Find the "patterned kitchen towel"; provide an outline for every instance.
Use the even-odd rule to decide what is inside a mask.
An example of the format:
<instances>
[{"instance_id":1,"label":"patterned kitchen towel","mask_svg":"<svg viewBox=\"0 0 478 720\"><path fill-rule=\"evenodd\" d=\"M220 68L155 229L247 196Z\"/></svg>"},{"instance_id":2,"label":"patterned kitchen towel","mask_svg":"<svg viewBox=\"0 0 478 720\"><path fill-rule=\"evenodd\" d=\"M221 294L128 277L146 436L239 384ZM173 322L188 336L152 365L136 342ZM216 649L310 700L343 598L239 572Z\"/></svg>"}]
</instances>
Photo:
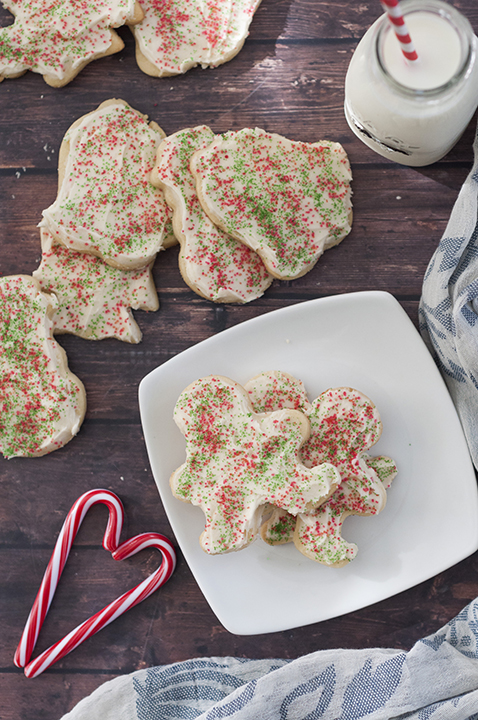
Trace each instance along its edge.
<instances>
[{"instance_id":1,"label":"patterned kitchen towel","mask_svg":"<svg viewBox=\"0 0 478 720\"><path fill-rule=\"evenodd\" d=\"M443 236L425 274L419 311L420 331L436 362L445 380L461 421L474 465L478 469L478 162L478 134L474 143L474 165L461 189Z\"/></svg>"},{"instance_id":2,"label":"patterned kitchen towel","mask_svg":"<svg viewBox=\"0 0 478 720\"><path fill-rule=\"evenodd\" d=\"M437 633L418 641L409 652L391 649L322 650L294 660L250 660L226 657L198 659L147 669L107 682L78 704L63 720L301 720L360 720L478 720L478 599L476 599Z\"/></svg>"}]
</instances>

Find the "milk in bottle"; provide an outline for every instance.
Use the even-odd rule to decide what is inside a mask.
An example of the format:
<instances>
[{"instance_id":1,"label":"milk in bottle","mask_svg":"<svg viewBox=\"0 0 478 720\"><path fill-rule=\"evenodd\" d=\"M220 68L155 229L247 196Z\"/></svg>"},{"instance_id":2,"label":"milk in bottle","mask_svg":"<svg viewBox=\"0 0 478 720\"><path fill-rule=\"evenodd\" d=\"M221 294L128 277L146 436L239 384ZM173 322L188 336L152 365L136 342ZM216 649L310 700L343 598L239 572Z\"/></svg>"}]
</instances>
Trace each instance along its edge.
<instances>
[{"instance_id":1,"label":"milk in bottle","mask_svg":"<svg viewBox=\"0 0 478 720\"><path fill-rule=\"evenodd\" d=\"M478 104L478 77L477 40L469 23L455 8L440 0L403 0L401 7L408 30L418 55L418 60L410 61L405 58L387 15L380 17L362 38L352 58L345 80L345 113L349 126L364 143L381 155L410 166L422 166L435 162L444 156L457 141L471 119Z\"/></svg>"}]
</instances>

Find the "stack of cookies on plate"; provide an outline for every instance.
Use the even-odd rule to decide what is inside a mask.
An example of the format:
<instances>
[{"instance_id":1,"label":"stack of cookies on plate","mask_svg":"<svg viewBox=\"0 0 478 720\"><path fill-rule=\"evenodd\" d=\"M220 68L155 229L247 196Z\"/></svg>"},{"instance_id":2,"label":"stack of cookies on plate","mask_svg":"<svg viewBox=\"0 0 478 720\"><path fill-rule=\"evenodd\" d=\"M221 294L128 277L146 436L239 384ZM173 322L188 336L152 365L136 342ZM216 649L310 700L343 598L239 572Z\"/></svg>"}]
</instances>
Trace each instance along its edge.
<instances>
[{"instance_id":1,"label":"stack of cookies on plate","mask_svg":"<svg viewBox=\"0 0 478 720\"><path fill-rule=\"evenodd\" d=\"M386 456L370 456L369 451L383 432L380 416L373 402L360 391L346 387L328 389L311 403L301 380L283 372L271 371L261 373L242 386L228 377L208 376L195 381L182 392L176 404L174 418L186 441L186 461L171 475L170 484L174 497L202 508L205 516L205 526L200 538L201 549L212 555L236 551L246 547L259 535L272 546L293 541L298 550L307 557L330 567L343 567L357 555L357 546L342 538L342 525L348 515L375 516L385 508L386 492L397 472L396 464Z\"/></svg>"}]
</instances>

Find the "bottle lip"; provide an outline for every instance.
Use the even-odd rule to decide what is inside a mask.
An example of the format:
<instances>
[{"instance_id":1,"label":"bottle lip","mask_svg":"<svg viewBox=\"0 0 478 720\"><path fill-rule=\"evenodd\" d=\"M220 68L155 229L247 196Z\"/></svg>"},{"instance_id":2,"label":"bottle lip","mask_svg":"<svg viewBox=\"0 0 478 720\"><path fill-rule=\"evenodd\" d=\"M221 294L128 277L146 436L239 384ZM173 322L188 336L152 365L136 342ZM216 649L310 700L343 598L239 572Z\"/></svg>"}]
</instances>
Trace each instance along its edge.
<instances>
[{"instance_id":1,"label":"bottle lip","mask_svg":"<svg viewBox=\"0 0 478 720\"><path fill-rule=\"evenodd\" d=\"M469 74L475 57L474 40L474 33L471 25L467 18L460 13L452 6L441 0L402 0L401 7L404 17L414 12L429 12L440 16L447 20L456 30L461 42L463 56L456 72L443 84L427 89L419 89L410 87L401 83L392 76L385 66L382 55L382 44L386 32L393 32L392 24L385 13L378 21L375 34L375 53L379 69L388 82L399 92L410 98L432 99L454 88L458 82Z\"/></svg>"}]
</instances>

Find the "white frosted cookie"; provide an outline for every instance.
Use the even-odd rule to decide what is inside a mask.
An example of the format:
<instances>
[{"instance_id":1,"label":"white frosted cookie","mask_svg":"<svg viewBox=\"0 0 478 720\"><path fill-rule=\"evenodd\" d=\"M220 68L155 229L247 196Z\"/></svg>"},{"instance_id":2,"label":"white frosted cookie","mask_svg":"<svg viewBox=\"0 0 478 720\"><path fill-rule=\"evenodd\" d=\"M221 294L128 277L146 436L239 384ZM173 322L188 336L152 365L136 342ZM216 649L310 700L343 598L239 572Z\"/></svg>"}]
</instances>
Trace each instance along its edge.
<instances>
[{"instance_id":1,"label":"white frosted cookie","mask_svg":"<svg viewBox=\"0 0 478 720\"><path fill-rule=\"evenodd\" d=\"M285 408L297 410L307 414L311 407L305 386L302 381L287 373L280 371L265 371L255 376L245 384L244 388L248 393L254 411L260 413L277 411ZM293 541L297 517L280 508L270 504L264 512L264 522L261 528L261 538L271 545L285 544Z\"/></svg>"},{"instance_id":2,"label":"white frosted cookie","mask_svg":"<svg viewBox=\"0 0 478 720\"><path fill-rule=\"evenodd\" d=\"M161 190L153 186L149 179L156 157L156 151L165 133L154 123L148 123L147 119L122 100L113 99L104 102L94 111L78 119L67 132L60 148L58 194L54 203L44 211L40 226L44 227L67 248L81 252L87 252L102 258L109 265L126 270L130 270L144 267L154 260L158 251L164 247L167 224L171 213Z\"/></svg>"},{"instance_id":3,"label":"white frosted cookie","mask_svg":"<svg viewBox=\"0 0 478 720\"><path fill-rule=\"evenodd\" d=\"M344 520L349 515L376 515L385 507L386 491L397 472L396 464L386 456L370 457L368 451L378 440L382 431L380 416L375 406L362 392L349 388L332 388L323 393L311 404L308 400L303 383L292 376L276 371L262 373L248 382L245 386L255 410L259 411L293 407L305 413L311 422L311 436L301 449L300 458L308 468L324 462L334 463L341 475L343 481L329 499L311 512L302 513L296 518L278 508L273 508L261 531L263 539L273 545L293 541L303 554L325 565L339 567L348 563L357 554L357 546L344 540L341 533Z\"/></svg>"},{"instance_id":4,"label":"white frosted cookie","mask_svg":"<svg viewBox=\"0 0 478 720\"><path fill-rule=\"evenodd\" d=\"M86 3L73 0L4 0L3 4L15 17L14 24L0 28L0 80L17 77L29 70L41 74L49 86L60 87L66 85L91 61L120 51L125 45L113 28L140 22L144 16L140 5L134 0L96 0Z\"/></svg>"},{"instance_id":5,"label":"white frosted cookie","mask_svg":"<svg viewBox=\"0 0 478 720\"><path fill-rule=\"evenodd\" d=\"M354 543L347 542L342 536L343 521L350 515L375 515L382 511L386 503L386 490L377 473L367 462L366 453L380 438L382 427L380 416L375 406L363 393L351 388L332 388L321 394L313 403L308 417L311 423L311 437L302 454L304 464L312 468L316 462L334 461L342 475L342 483L324 508L298 518L294 536L294 544L306 556L316 561L330 566L339 567L347 564L356 556L358 549Z\"/></svg>"},{"instance_id":6,"label":"white frosted cookie","mask_svg":"<svg viewBox=\"0 0 478 720\"><path fill-rule=\"evenodd\" d=\"M200 539L201 546L207 553L214 554L238 550L250 543L257 535L261 523L264 506L270 502L295 515L317 506L328 498L340 482L340 476L335 467L327 462L308 470L298 459L298 453L309 433L309 423L304 414L294 410L283 410L273 413L255 413L245 390L238 383L221 376L208 376L193 383L184 390L176 404L174 418L186 441L186 462L171 475L170 483L173 494L180 499L200 507L205 515L205 527Z\"/></svg>"},{"instance_id":7,"label":"white frosted cookie","mask_svg":"<svg viewBox=\"0 0 478 720\"><path fill-rule=\"evenodd\" d=\"M30 276L18 275L0 277L0 450L6 458L25 456L41 456L65 445L79 431L86 409L86 397L83 385L77 377L69 371L66 353L54 339L52 317L57 302L54 296L41 292L38 281Z\"/></svg>"},{"instance_id":8,"label":"white frosted cookie","mask_svg":"<svg viewBox=\"0 0 478 720\"><path fill-rule=\"evenodd\" d=\"M69 250L62 245L55 242L52 236L42 227L41 234L42 258L39 268L33 272L33 277L37 279L43 292L55 293L58 302L53 315L54 334L68 333L95 340L111 337L127 342L136 343L140 342L142 334L129 308L156 311L159 306L158 298L151 272L151 265L139 270L124 271L107 265L99 258L89 254Z\"/></svg>"},{"instance_id":9,"label":"white frosted cookie","mask_svg":"<svg viewBox=\"0 0 478 720\"><path fill-rule=\"evenodd\" d=\"M141 24L131 27L136 43L136 60L141 70L150 75L159 77L181 74L198 65L215 67L232 59L241 49L248 34L249 27L260 0L178 0L140 0L145 17Z\"/></svg>"},{"instance_id":10,"label":"white frosted cookie","mask_svg":"<svg viewBox=\"0 0 478 720\"><path fill-rule=\"evenodd\" d=\"M270 285L273 278L266 270L260 257L252 250L216 226L205 213L198 199L194 179L189 170L189 163L193 152L208 146L214 138L214 132L206 125L181 130L163 140L158 150L157 161L151 175L151 182L164 190L166 200L173 210L173 223L174 233L180 243L179 265L183 280L198 294L215 302L235 302L244 303L260 297Z\"/></svg>"},{"instance_id":11,"label":"white frosted cookie","mask_svg":"<svg viewBox=\"0 0 478 720\"><path fill-rule=\"evenodd\" d=\"M351 190L351 172L347 155L339 143L323 141L312 144L290 140L282 136L259 129L244 128L217 136L208 148L194 153L191 163L191 170L196 179L198 196L203 207L213 222L258 253L270 273L277 278L290 279L302 276L314 266L324 250L338 243L350 232L352 219Z\"/></svg>"},{"instance_id":12,"label":"white frosted cookie","mask_svg":"<svg viewBox=\"0 0 478 720\"><path fill-rule=\"evenodd\" d=\"M248 381L244 386L247 391L255 412L272 412L285 408L299 410L307 414L310 410L311 406L304 383L290 374L285 372L275 370L261 372Z\"/></svg>"},{"instance_id":13,"label":"white frosted cookie","mask_svg":"<svg viewBox=\"0 0 478 720\"><path fill-rule=\"evenodd\" d=\"M386 456L370 456L367 452L363 453L363 457L368 467L374 470L382 483L385 489L389 489L398 471L395 462L390 458Z\"/></svg>"}]
</instances>

